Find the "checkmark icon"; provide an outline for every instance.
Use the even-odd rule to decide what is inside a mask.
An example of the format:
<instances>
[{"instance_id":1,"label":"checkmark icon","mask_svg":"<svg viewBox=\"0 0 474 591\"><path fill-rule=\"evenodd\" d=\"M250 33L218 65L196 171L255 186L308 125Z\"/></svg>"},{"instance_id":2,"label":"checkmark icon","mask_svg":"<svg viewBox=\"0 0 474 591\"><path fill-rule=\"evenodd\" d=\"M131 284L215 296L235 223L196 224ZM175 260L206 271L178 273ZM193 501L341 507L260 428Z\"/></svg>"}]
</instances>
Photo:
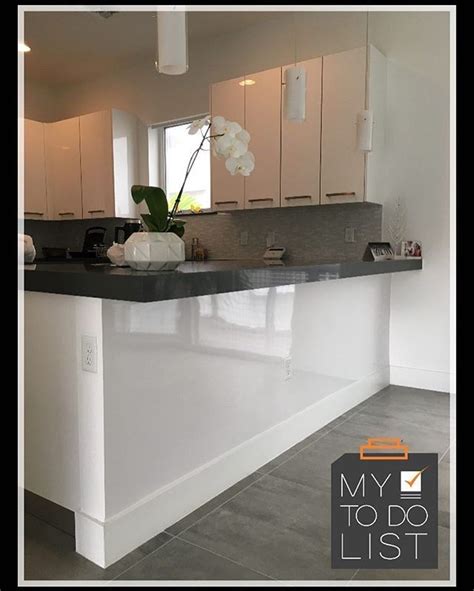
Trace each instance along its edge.
<instances>
[{"instance_id":1,"label":"checkmark icon","mask_svg":"<svg viewBox=\"0 0 474 591\"><path fill-rule=\"evenodd\" d=\"M408 471L401 471L400 475L401 477L401 493L421 493L421 474L430 466L426 466L420 470Z\"/></svg>"},{"instance_id":2,"label":"checkmark icon","mask_svg":"<svg viewBox=\"0 0 474 591\"><path fill-rule=\"evenodd\" d=\"M422 469L422 470L417 471L413 477L408 480L405 480L405 482L411 487L409 488L413 487L414 484L421 475L429 466L427 466Z\"/></svg>"}]
</instances>

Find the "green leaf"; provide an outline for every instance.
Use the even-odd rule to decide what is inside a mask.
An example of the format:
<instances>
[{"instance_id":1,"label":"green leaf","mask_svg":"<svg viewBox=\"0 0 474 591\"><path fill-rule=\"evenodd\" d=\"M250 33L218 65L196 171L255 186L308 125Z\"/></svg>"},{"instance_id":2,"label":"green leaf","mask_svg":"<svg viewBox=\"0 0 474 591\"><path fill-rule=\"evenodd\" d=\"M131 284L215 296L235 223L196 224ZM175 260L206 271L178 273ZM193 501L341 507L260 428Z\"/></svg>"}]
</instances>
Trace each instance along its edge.
<instances>
[{"instance_id":1,"label":"green leaf","mask_svg":"<svg viewBox=\"0 0 474 591\"><path fill-rule=\"evenodd\" d=\"M179 224L178 225L175 221L170 227L168 231L174 233L179 237L181 238L184 234L185 230L184 225L183 223Z\"/></svg>"},{"instance_id":2,"label":"green leaf","mask_svg":"<svg viewBox=\"0 0 474 591\"><path fill-rule=\"evenodd\" d=\"M131 189L132 197L135 203L140 203L145 200L149 210L151 218L151 221L156 229L155 231L164 231L166 228L168 216L168 204L166 196L163 190L158 187L152 187L140 185L133 185Z\"/></svg>"},{"instance_id":3,"label":"green leaf","mask_svg":"<svg viewBox=\"0 0 474 591\"><path fill-rule=\"evenodd\" d=\"M149 231L153 232L157 232L159 231L155 224L154 224L152 216L149 214L142 214L141 216L147 227Z\"/></svg>"}]
</instances>

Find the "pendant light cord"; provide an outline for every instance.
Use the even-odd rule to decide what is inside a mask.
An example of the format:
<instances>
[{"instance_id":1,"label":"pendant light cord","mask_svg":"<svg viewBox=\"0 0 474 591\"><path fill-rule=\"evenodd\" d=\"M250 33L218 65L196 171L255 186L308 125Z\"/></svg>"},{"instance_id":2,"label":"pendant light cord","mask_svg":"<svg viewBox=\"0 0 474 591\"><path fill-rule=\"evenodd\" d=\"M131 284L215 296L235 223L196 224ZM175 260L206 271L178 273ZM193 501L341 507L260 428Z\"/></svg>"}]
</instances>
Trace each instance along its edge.
<instances>
[{"instance_id":1,"label":"pendant light cord","mask_svg":"<svg viewBox=\"0 0 474 591\"><path fill-rule=\"evenodd\" d=\"M297 64L297 35L296 16L296 12L294 12L294 19L293 17L294 23L294 61L295 67Z\"/></svg>"}]
</instances>

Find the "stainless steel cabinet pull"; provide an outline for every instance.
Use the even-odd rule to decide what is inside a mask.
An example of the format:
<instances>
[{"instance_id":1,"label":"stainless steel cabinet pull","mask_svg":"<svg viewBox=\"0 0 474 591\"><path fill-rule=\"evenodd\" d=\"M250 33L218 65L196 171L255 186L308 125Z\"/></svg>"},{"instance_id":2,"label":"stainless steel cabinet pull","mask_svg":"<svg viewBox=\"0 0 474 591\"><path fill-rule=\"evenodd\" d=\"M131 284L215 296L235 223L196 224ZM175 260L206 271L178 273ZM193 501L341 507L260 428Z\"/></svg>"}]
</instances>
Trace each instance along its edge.
<instances>
[{"instance_id":1,"label":"stainless steel cabinet pull","mask_svg":"<svg viewBox=\"0 0 474 591\"><path fill-rule=\"evenodd\" d=\"M215 203L216 205L225 204L236 204L239 202L237 201L216 201Z\"/></svg>"},{"instance_id":2,"label":"stainless steel cabinet pull","mask_svg":"<svg viewBox=\"0 0 474 591\"><path fill-rule=\"evenodd\" d=\"M273 198L269 198L271 197L267 198L260 198L248 199L249 202L260 202L269 201L273 201Z\"/></svg>"},{"instance_id":3,"label":"stainless steel cabinet pull","mask_svg":"<svg viewBox=\"0 0 474 591\"><path fill-rule=\"evenodd\" d=\"M102 209L98 209L100 210L88 210L88 213L100 213L106 211Z\"/></svg>"},{"instance_id":4,"label":"stainless steel cabinet pull","mask_svg":"<svg viewBox=\"0 0 474 591\"><path fill-rule=\"evenodd\" d=\"M23 213L26 215L38 215L42 216L45 214L42 212L26 211Z\"/></svg>"},{"instance_id":5,"label":"stainless steel cabinet pull","mask_svg":"<svg viewBox=\"0 0 474 591\"><path fill-rule=\"evenodd\" d=\"M74 215L74 212L59 212L58 215L62 216L69 215Z\"/></svg>"},{"instance_id":6,"label":"stainless steel cabinet pull","mask_svg":"<svg viewBox=\"0 0 474 591\"><path fill-rule=\"evenodd\" d=\"M285 200L302 199L312 199L312 196L310 195L296 195L294 196L284 196Z\"/></svg>"},{"instance_id":7,"label":"stainless steel cabinet pull","mask_svg":"<svg viewBox=\"0 0 474 591\"><path fill-rule=\"evenodd\" d=\"M354 192L338 192L336 193L326 193L326 197L345 196L353 196L357 194Z\"/></svg>"}]
</instances>

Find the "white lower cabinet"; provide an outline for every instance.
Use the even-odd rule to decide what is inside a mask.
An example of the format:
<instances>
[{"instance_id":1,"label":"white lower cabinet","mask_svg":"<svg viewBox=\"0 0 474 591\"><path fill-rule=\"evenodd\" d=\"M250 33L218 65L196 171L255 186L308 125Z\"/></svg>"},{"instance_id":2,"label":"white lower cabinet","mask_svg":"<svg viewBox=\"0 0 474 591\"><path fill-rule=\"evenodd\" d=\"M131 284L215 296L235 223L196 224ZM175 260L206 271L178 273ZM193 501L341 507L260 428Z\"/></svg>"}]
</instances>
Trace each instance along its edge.
<instances>
[{"instance_id":1,"label":"white lower cabinet","mask_svg":"<svg viewBox=\"0 0 474 591\"><path fill-rule=\"evenodd\" d=\"M66 120L45 124L46 170L48 207L50 214L50 219L60 220L69 219L82 219L82 199L81 176L80 149L79 118L72 118Z\"/></svg>"}]
</instances>

